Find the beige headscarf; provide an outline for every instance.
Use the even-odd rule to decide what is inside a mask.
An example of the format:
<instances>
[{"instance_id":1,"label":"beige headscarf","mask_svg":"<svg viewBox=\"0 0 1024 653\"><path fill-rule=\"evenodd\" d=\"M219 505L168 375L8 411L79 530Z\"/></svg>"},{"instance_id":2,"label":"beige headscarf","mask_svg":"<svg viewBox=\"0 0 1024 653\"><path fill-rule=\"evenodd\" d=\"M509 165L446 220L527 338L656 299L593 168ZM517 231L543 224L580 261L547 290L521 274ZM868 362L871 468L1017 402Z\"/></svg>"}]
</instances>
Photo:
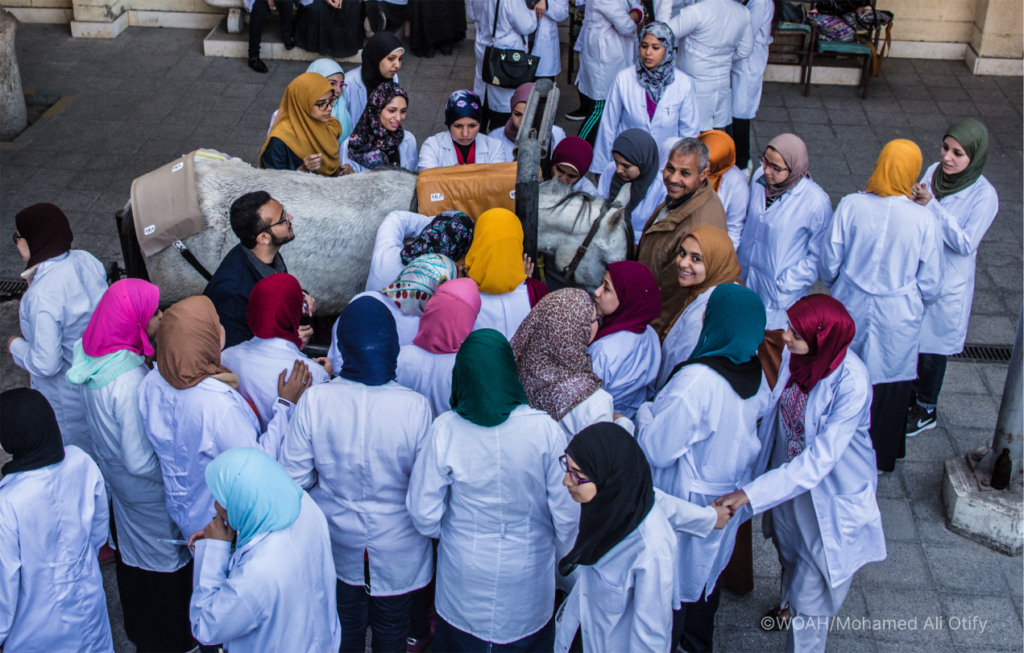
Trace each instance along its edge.
<instances>
[{"instance_id":1,"label":"beige headscarf","mask_svg":"<svg viewBox=\"0 0 1024 653\"><path fill-rule=\"evenodd\" d=\"M207 296L194 296L174 304L163 314L157 337L157 364L160 375L175 389L182 390L193 387L206 378L213 378L229 385L234 388L238 388L238 376L221 364L221 340L219 319L213 304Z\"/></svg>"}]
</instances>

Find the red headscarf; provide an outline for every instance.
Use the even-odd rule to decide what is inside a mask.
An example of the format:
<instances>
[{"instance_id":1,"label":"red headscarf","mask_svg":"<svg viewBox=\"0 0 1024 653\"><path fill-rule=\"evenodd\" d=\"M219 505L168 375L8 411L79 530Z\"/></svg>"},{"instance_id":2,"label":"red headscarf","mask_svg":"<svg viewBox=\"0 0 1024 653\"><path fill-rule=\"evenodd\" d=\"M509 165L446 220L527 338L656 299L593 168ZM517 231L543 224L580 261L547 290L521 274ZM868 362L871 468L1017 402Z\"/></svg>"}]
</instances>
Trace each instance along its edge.
<instances>
[{"instance_id":1,"label":"red headscarf","mask_svg":"<svg viewBox=\"0 0 1024 653\"><path fill-rule=\"evenodd\" d=\"M27 261L26 270L42 262L68 252L71 248L73 236L67 217L57 206L47 203L37 203L22 210L16 216L16 228L21 237L27 240L31 258Z\"/></svg>"},{"instance_id":2,"label":"red headscarf","mask_svg":"<svg viewBox=\"0 0 1024 653\"><path fill-rule=\"evenodd\" d=\"M628 331L634 333L642 333L650 322L657 318L662 310L662 301L659 286L653 274L646 265L635 261L621 261L609 265L608 270L614 290L619 300L619 306L610 314L603 318L601 327L595 337L595 341L620 331Z\"/></svg>"},{"instance_id":3,"label":"red headscarf","mask_svg":"<svg viewBox=\"0 0 1024 653\"><path fill-rule=\"evenodd\" d=\"M303 303L304 299L300 284L294 276L284 273L275 273L261 280L255 285L250 295L247 307L247 317L249 326L255 337L266 339L276 337L292 342L299 348L303 345L298 333Z\"/></svg>"},{"instance_id":4,"label":"red headscarf","mask_svg":"<svg viewBox=\"0 0 1024 653\"><path fill-rule=\"evenodd\" d=\"M820 380L830 374L843 362L846 352L856 333L855 323L841 302L828 295L812 294L799 300L786 311L793 330L809 344L809 352L803 355L791 354L789 366L791 377L787 386L796 383L804 393L809 393Z\"/></svg>"},{"instance_id":5,"label":"red headscarf","mask_svg":"<svg viewBox=\"0 0 1024 653\"><path fill-rule=\"evenodd\" d=\"M584 139L574 136L566 136L555 148L551 156L551 165L560 164L571 165L581 177L589 171L593 158L593 150L591 145Z\"/></svg>"},{"instance_id":6,"label":"red headscarf","mask_svg":"<svg viewBox=\"0 0 1024 653\"><path fill-rule=\"evenodd\" d=\"M140 279L124 279L116 282L107 289L98 304L84 332L82 340L83 350L86 355L95 358L123 350L131 350L137 354L151 356L155 352L145 330L158 308L160 290L153 284Z\"/></svg>"}]
</instances>

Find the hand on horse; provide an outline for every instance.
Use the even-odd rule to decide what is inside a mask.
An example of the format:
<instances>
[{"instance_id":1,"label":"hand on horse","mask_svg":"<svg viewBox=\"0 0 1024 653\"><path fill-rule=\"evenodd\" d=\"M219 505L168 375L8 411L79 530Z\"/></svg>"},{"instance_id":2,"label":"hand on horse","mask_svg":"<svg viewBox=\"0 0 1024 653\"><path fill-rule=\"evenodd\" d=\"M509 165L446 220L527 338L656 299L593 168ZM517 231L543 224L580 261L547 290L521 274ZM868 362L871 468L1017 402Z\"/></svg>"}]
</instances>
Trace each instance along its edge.
<instances>
[{"instance_id":1,"label":"hand on horse","mask_svg":"<svg viewBox=\"0 0 1024 653\"><path fill-rule=\"evenodd\" d=\"M304 172L314 172L320 168L322 164L323 158L321 154L317 153L303 158L303 164L296 170Z\"/></svg>"},{"instance_id":2,"label":"hand on horse","mask_svg":"<svg viewBox=\"0 0 1024 653\"><path fill-rule=\"evenodd\" d=\"M355 173L353 167L349 164L345 164L340 166L335 176L344 176ZM340 1L339 4L340 7Z\"/></svg>"},{"instance_id":3,"label":"hand on horse","mask_svg":"<svg viewBox=\"0 0 1024 653\"><path fill-rule=\"evenodd\" d=\"M285 381L285 375L288 370L282 370L279 376L278 383L278 396L292 403L296 403L307 388L308 388L311 381L311 375L305 363L300 360L296 360L293 366L292 371L287 381Z\"/></svg>"}]
</instances>

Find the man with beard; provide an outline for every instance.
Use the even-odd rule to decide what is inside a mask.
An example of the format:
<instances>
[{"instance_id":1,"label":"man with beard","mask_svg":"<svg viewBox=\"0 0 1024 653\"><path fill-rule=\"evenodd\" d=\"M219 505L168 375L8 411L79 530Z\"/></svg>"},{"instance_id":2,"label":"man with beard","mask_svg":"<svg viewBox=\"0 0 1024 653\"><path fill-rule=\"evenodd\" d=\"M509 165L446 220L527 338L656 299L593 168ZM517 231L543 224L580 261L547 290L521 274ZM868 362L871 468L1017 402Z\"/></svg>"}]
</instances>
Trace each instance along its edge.
<instances>
[{"instance_id":1,"label":"man with beard","mask_svg":"<svg viewBox=\"0 0 1024 653\"><path fill-rule=\"evenodd\" d=\"M247 306L253 287L262 279L278 272L287 273L287 268L279 251L282 246L296 238L292 226L292 217L281 204L263 190L243 195L234 201L230 209L231 228L240 241L224 258L203 292L213 302L226 335L226 348L252 339L253 334L248 325ZM303 291L305 305L302 312L312 316L317 303ZM304 347L312 334L312 327L302 326L298 331Z\"/></svg>"},{"instance_id":2,"label":"man with beard","mask_svg":"<svg viewBox=\"0 0 1024 653\"><path fill-rule=\"evenodd\" d=\"M708 183L710 159L709 148L701 141L694 138L682 138L671 149L662 174L666 192L666 201L656 208L643 228L637 251L637 260L647 266L657 277L663 304L662 314L650 324L664 338L674 318L682 309L686 294L679 284L679 272L675 262L683 239L697 226L708 225L727 230L725 210L713 187Z\"/></svg>"}]
</instances>

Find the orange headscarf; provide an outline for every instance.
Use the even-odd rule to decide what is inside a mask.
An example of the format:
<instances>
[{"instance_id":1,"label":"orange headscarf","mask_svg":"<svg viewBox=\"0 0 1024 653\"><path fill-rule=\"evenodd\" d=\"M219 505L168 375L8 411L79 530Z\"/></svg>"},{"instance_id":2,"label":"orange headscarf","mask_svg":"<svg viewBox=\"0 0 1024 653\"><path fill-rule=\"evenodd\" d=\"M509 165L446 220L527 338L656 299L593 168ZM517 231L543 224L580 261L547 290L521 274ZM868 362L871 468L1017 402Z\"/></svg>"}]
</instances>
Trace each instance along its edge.
<instances>
[{"instance_id":1,"label":"orange headscarf","mask_svg":"<svg viewBox=\"0 0 1024 653\"><path fill-rule=\"evenodd\" d=\"M715 129L700 134L697 138L706 144L710 152L710 169L709 180L716 192L719 190L723 175L736 164L736 152L734 140L724 131Z\"/></svg>"},{"instance_id":2,"label":"orange headscarf","mask_svg":"<svg viewBox=\"0 0 1024 653\"><path fill-rule=\"evenodd\" d=\"M221 345L220 322L213 304L208 297L200 295L187 298L171 306L163 315L157 337L157 367L161 376L175 389L182 390L193 387L205 379L211 377L238 388L238 377L220 363Z\"/></svg>"},{"instance_id":3,"label":"orange headscarf","mask_svg":"<svg viewBox=\"0 0 1024 653\"><path fill-rule=\"evenodd\" d=\"M316 73L304 73L293 80L286 89L275 120L260 153L260 158L269 144L271 138L278 138L295 154L301 158L316 154L322 154L322 163L315 173L325 176L331 176L340 168L339 146L338 139L341 134L341 123L333 116L325 123L311 117L310 112L317 101L326 93L333 90L330 83L324 76Z\"/></svg>"},{"instance_id":4,"label":"orange headscarf","mask_svg":"<svg viewBox=\"0 0 1024 653\"><path fill-rule=\"evenodd\" d=\"M467 275L477 282L480 292L495 295L505 294L513 290L525 281L526 277L522 260L524 235L521 223L515 214L505 209L498 208L485 211L476 221L472 244L465 258L465 267Z\"/></svg>"},{"instance_id":5,"label":"orange headscarf","mask_svg":"<svg viewBox=\"0 0 1024 653\"><path fill-rule=\"evenodd\" d=\"M881 197L888 197L902 195L912 199L912 187L919 177L922 166L922 154L918 146L911 141L904 139L896 139L886 144L879 156L874 170L867 184L866 191Z\"/></svg>"},{"instance_id":6,"label":"orange headscarf","mask_svg":"<svg viewBox=\"0 0 1024 653\"><path fill-rule=\"evenodd\" d=\"M735 249L727 232L714 226L697 226L683 238L683 242L689 237L698 241L706 272L704 281L696 285L686 288L686 295L682 308L665 331L667 333L689 305L701 294L721 284L733 283L739 280L741 271Z\"/></svg>"}]
</instances>

